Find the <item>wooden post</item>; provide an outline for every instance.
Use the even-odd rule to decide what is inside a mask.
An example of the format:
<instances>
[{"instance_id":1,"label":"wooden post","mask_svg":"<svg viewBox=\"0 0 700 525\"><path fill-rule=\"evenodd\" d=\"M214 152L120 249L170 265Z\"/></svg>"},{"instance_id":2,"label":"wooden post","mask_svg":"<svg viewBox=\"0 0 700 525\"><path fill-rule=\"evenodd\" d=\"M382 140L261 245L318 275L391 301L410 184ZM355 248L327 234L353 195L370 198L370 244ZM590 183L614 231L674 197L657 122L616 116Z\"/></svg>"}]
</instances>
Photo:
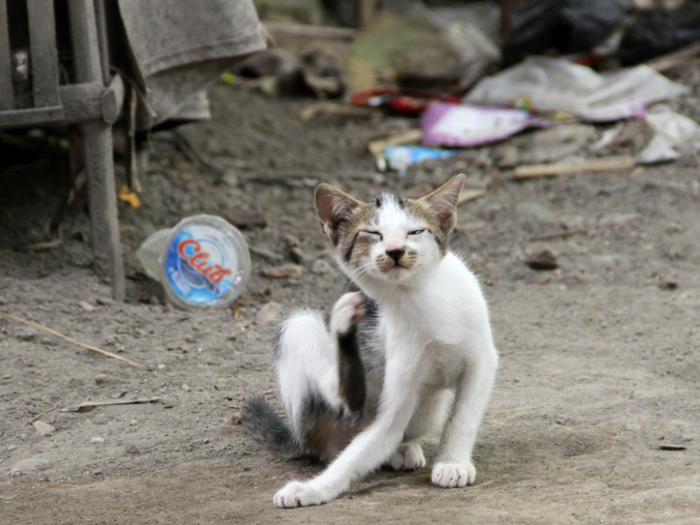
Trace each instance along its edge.
<instances>
[{"instance_id":1,"label":"wooden post","mask_svg":"<svg viewBox=\"0 0 700 525\"><path fill-rule=\"evenodd\" d=\"M27 8L29 23L30 47L30 60L32 72L32 79L34 102L34 108L54 107L60 106L59 91L58 57L57 50L53 2L47 2L43 0L27 0Z\"/></svg>"},{"instance_id":2,"label":"wooden post","mask_svg":"<svg viewBox=\"0 0 700 525\"><path fill-rule=\"evenodd\" d=\"M119 301L124 301L125 285L121 246L119 234L111 126L100 119L79 125L85 152L85 164L88 175L88 187L92 228L92 237L95 265L98 275L109 275L114 297ZM93 0L69 0L69 13L72 43L76 76L76 81L80 83L98 82L104 85L94 5Z\"/></svg>"},{"instance_id":3,"label":"wooden post","mask_svg":"<svg viewBox=\"0 0 700 525\"><path fill-rule=\"evenodd\" d=\"M9 32L6 0L0 0L0 111L7 110L12 110L14 107L14 99L12 79L12 62L9 39Z\"/></svg>"}]
</instances>

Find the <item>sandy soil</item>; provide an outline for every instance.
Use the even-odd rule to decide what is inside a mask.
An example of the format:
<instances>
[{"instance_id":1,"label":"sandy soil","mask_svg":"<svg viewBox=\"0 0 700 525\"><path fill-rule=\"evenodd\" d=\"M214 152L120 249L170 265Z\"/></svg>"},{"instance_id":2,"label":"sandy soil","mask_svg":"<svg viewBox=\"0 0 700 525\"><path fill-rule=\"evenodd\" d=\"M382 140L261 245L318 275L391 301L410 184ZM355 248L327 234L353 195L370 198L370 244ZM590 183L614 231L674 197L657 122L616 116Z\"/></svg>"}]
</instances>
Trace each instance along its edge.
<instances>
[{"instance_id":1,"label":"sandy soil","mask_svg":"<svg viewBox=\"0 0 700 525\"><path fill-rule=\"evenodd\" d=\"M42 228L67 187L64 160L0 176L0 310L23 317L143 364L136 368L0 316L0 522L4 524L67 524L364 523L591 524L700 523L700 176L695 159L627 173L578 175L519 183L493 166L494 148L410 170L404 178L392 173L372 180L373 162L363 146L376 133L417 125L400 117L365 120L327 118L301 124L295 115L308 101L273 100L252 92L217 86L212 91L215 119L183 131L195 147L227 172L223 177L204 173L154 136L151 171L144 178L143 206L137 211L120 202L129 302L120 305L110 300L110 288L90 270L89 221L82 210L66 219L62 248L43 252L14 251L8 247L41 239ZM430 485L429 470L439 436L425 440L429 466L414 473L380 472L356 484L343 498L317 508L281 510L272 506L272 496L287 480L310 477L323 467L305 460L283 460L260 448L236 422L247 398L262 394L278 406L267 344L270 328L255 321L266 303L330 308L343 278L332 266L310 202L315 183L326 179L359 196L383 190L407 191L426 184L437 185L461 169L468 172L470 186L487 188L486 197L460 206L460 227L451 240L453 249L465 255L482 278L491 309L495 336L502 359L494 395L476 446L477 485L463 489L439 489ZM266 216L268 224L243 230L253 252L254 273L236 316L233 310L184 312L165 305L159 286L142 276L133 252L147 234L201 211L235 219ZM88 412L52 412L87 401L107 401L160 397L152 404L100 407ZM561 267L548 273L527 268L525 259L545 247L553 252ZM296 260L307 269L299 278L263 278L260 271ZM533 242L530 238L564 230L589 229L590 233ZM57 429L43 438L28 421L37 418ZM39 469L33 470L20 461L34 458Z\"/></svg>"}]
</instances>

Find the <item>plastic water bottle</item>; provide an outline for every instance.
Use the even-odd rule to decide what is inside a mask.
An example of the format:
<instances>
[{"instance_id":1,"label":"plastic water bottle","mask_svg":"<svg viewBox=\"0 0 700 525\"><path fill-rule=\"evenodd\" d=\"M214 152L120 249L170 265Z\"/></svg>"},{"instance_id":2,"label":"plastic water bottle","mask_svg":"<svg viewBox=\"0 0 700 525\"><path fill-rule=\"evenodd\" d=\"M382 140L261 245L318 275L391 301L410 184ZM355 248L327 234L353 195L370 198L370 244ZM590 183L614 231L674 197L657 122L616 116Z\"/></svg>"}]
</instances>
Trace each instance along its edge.
<instances>
[{"instance_id":1,"label":"plastic water bottle","mask_svg":"<svg viewBox=\"0 0 700 525\"><path fill-rule=\"evenodd\" d=\"M219 216L198 215L182 220L175 228L156 231L143 242L136 254L146 273L163 284L168 299L176 305L186 309L203 309L229 306L242 293L250 277L251 265L249 250L241 232Z\"/></svg>"}]
</instances>

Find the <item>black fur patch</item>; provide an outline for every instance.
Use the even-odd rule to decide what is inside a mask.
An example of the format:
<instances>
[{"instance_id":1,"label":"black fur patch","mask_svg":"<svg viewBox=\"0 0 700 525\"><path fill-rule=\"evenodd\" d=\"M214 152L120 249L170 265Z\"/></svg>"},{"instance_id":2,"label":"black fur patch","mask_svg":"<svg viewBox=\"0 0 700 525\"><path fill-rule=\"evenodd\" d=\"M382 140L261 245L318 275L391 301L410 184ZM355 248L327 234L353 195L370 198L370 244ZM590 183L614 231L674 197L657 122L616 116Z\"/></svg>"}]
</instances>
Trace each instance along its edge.
<instances>
[{"instance_id":1,"label":"black fur patch","mask_svg":"<svg viewBox=\"0 0 700 525\"><path fill-rule=\"evenodd\" d=\"M348 417L353 423L362 418L366 397L366 387L364 367L360 355L357 337L357 326L353 325L343 334L338 334L339 356L339 376L340 392L346 403L349 410Z\"/></svg>"}]
</instances>

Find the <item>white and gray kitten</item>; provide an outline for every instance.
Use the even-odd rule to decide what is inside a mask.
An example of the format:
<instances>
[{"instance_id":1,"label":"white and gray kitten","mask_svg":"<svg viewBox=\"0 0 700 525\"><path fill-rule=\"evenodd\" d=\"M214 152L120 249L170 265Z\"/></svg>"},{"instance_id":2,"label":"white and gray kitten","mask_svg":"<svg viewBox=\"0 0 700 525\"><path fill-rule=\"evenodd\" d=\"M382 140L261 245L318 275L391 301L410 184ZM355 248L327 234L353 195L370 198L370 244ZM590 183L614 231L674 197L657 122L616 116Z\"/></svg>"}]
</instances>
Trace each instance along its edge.
<instances>
[{"instance_id":1,"label":"white and gray kitten","mask_svg":"<svg viewBox=\"0 0 700 525\"><path fill-rule=\"evenodd\" d=\"M426 463L419 439L439 425L444 425L439 451L432 469L432 483L442 487L461 487L474 483L476 471L471 458L476 436L494 384L498 357L492 338L486 302L477 281L463 261L448 249L448 238L456 219L456 203L465 178L459 174L429 196L414 200L387 193L362 203L328 184L319 185L314 199L323 230L335 248L338 266L360 291L343 294L332 308L329 322L317 311L299 311L280 324L274 346L275 368L289 423L289 429L262 399L253 400L244 410L243 421L257 438L280 451L311 455L330 462L325 471L309 481L291 481L274 496L274 503L282 508L321 504L337 498L356 480L383 465L405 470L421 469Z\"/></svg>"}]
</instances>

